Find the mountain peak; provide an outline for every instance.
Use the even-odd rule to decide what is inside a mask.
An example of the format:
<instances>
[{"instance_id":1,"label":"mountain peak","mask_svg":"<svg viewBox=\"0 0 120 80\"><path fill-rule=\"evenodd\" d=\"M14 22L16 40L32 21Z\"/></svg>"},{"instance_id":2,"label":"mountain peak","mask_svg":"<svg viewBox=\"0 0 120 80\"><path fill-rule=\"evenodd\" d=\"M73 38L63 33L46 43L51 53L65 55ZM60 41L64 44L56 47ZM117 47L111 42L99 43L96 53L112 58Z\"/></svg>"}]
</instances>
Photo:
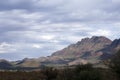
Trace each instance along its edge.
<instances>
[{"instance_id":1,"label":"mountain peak","mask_svg":"<svg viewBox=\"0 0 120 80\"><path fill-rule=\"evenodd\" d=\"M90 38L107 38L104 36L93 36Z\"/></svg>"},{"instance_id":2,"label":"mountain peak","mask_svg":"<svg viewBox=\"0 0 120 80\"><path fill-rule=\"evenodd\" d=\"M103 36L92 36L91 40L92 39L93 40L97 40L102 39L100 40L104 39L108 39L107 40L109 39Z\"/></svg>"},{"instance_id":3,"label":"mountain peak","mask_svg":"<svg viewBox=\"0 0 120 80\"><path fill-rule=\"evenodd\" d=\"M81 57L81 56L86 54L93 55L93 53L95 53L100 50L106 47L112 43L113 42L109 39L103 36L94 36L90 38L85 38L80 41L79 41L75 44L71 45L66 48L65 48L62 50L58 51L52 54L55 56L70 57L75 57L73 58L77 57ZM96 53L95 55L97 55Z\"/></svg>"},{"instance_id":4,"label":"mountain peak","mask_svg":"<svg viewBox=\"0 0 120 80\"><path fill-rule=\"evenodd\" d=\"M86 37L88 38L83 38L80 42L79 40L77 44L90 43L98 43L103 42L108 43L108 44L112 42L111 40L103 36L93 36L90 38Z\"/></svg>"},{"instance_id":5,"label":"mountain peak","mask_svg":"<svg viewBox=\"0 0 120 80\"><path fill-rule=\"evenodd\" d=\"M103 36L94 36L90 39L93 41L98 42L105 42L109 43L113 42L109 39Z\"/></svg>"}]
</instances>

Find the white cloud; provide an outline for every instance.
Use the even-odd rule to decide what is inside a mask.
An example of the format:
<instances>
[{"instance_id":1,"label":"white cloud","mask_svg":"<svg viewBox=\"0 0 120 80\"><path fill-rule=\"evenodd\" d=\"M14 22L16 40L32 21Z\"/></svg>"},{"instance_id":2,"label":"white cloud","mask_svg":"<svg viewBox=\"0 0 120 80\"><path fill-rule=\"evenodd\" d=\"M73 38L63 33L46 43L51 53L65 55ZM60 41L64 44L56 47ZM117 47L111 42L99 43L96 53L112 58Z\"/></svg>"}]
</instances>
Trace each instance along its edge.
<instances>
[{"instance_id":1,"label":"white cloud","mask_svg":"<svg viewBox=\"0 0 120 80\"><path fill-rule=\"evenodd\" d=\"M33 48L37 48L38 49L42 48L42 46L38 44L33 44Z\"/></svg>"},{"instance_id":2,"label":"white cloud","mask_svg":"<svg viewBox=\"0 0 120 80\"><path fill-rule=\"evenodd\" d=\"M50 40L54 39L55 36L53 35L42 35L41 38L45 40Z\"/></svg>"},{"instance_id":3,"label":"white cloud","mask_svg":"<svg viewBox=\"0 0 120 80\"><path fill-rule=\"evenodd\" d=\"M97 36L95 35L100 36L107 36L107 37L111 36L111 32L107 30L103 30L99 29L95 31L88 33L92 36Z\"/></svg>"},{"instance_id":4,"label":"white cloud","mask_svg":"<svg viewBox=\"0 0 120 80\"><path fill-rule=\"evenodd\" d=\"M16 50L16 48L13 48L15 47L11 44L9 44L5 42L4 42L0 44L0 51L1 55L3 53L9 53L17 51Z\"/></svg>"}]
</instances>

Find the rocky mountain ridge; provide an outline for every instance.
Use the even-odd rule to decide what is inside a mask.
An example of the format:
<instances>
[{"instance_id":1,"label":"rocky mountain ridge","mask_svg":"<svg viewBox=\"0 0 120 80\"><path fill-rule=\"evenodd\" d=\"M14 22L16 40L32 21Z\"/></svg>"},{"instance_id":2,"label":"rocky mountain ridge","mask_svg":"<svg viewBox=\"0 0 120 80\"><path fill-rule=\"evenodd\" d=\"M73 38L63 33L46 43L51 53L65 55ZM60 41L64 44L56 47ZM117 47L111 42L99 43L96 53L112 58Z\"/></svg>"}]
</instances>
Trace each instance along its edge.
<instances>
[{"instance_id":1,"label":"rocky mountain ridge","mask_svg":"<svg viewBox=\"0 0 120 80\"><path fill-rule=\"evenodd\" d=\"M8 68L9 67L14 66L12 67L27 68L40 68L42 66L52 66L56 67L61 66L68 66L81 64L85 64L89 63L94 64L98 64L102 61L108 59L117 52L120 48L120 39L116 39L113 41L112 41L109 39L103 36L94 36L90 38L85 38L80 41L79 40L76 44L72 44L65 48L61 50L54 52L51 56L47 57L42 57L34 59L29 59L27 58L19 61L13 62L8 62L9 64ZM2 61L0 61L0 66L3 61L4 63L4 60Z\"/></svg>"},{"instance_id":2,"label":"rocky mountain ridge","mask_svg":"<svg viewBox=\"0 0 120 80\"><path fill-rule=\"evenodd\" d=\"M69 46L68 47L63 49L63 50L58 51L52 54L54 55L51 56L59 56L68 57L70 54L70 57L78 57L85 56L85 54L95 55L93 54L100 50L105 48L111 44L113 42L111 40L107 38L102 36L99 37L95 36L91 37L93 38L85 38L80 41L79 41L75 44L73 44Z\"/></svg>"}]
</instances>

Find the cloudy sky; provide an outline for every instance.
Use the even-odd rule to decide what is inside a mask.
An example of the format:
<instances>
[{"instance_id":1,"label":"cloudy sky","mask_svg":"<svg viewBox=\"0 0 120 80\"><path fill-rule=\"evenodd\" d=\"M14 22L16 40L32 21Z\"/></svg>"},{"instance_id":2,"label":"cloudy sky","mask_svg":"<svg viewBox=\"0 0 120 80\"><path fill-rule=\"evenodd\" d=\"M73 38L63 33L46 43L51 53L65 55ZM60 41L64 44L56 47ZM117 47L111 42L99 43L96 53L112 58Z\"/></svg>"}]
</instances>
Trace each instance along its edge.
<instances>
[{"instance_id":1,"label":"cloudy sky","mask_svg":"<svg viewBox=\"0 0 120 80\"><path fill-rule=\"evenodd\" d=\"M47 56L54 52L54 51L59 50L63 48L72 43L76 43L76 42L81 40L81 38L95 36L105 36L111 39L119 38L120 36L119 31L120 33L120 0L0 0L0 59L17 60L22 59L26 57L32 58L36 57Z\"/></svg>"}]
</instances>

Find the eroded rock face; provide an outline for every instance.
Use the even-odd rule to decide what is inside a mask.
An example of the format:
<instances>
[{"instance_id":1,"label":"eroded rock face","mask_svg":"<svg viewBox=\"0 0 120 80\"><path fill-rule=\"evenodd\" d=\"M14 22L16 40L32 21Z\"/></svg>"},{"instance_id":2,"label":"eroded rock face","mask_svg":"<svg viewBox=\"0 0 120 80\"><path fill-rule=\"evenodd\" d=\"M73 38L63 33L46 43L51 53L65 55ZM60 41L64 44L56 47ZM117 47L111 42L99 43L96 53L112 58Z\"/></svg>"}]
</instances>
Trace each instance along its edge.
<instances>
[{"instance_id":1,"label":"eroded rock face","mask_svg":"<svg viewBox=\"0 0 120 80\"><path fill-rule=\"evenodd\" d=\"M68 47L63 49L63 50L58 51L52 54L54 55L51 56L61 56L65 58L70 58L81 57L85 55L87 56L87 55L91 56L98 55L100 54L96 53L98 51L104 48L105 48L111 44L113 42L111 40L105 37L102 36L98 37L94 36L91 38L85 38L80 41L79 41L75 44L73 44L69 46Z\"/></svg>"},{"instance_id":2,"label":"eroded rock face","mask_svg":"<svg viewBox=\"0 0 120 80\"><path fill-rule=\"evenodd\" d=\"M75 44L73 44L61 50L54 53L53 54L52 56L57 56L65 58L66 59L73 58L76 60L69 62L71 63L67 63L71 65L72 64L79 64L77 63L81 64L84 59L86 62L96 64L94 63L99 63L99 61L108 59L109 58L120 49L120 39L116 39L113 41L112 41L109 39L105 37L101 36L97 37L99 36L94 36L91 38L85 38L80 41L79 41ZM81 59L78 59L79 58ZM84 62L83 63L84 65Z\"/></svg>"}]
</instances>

